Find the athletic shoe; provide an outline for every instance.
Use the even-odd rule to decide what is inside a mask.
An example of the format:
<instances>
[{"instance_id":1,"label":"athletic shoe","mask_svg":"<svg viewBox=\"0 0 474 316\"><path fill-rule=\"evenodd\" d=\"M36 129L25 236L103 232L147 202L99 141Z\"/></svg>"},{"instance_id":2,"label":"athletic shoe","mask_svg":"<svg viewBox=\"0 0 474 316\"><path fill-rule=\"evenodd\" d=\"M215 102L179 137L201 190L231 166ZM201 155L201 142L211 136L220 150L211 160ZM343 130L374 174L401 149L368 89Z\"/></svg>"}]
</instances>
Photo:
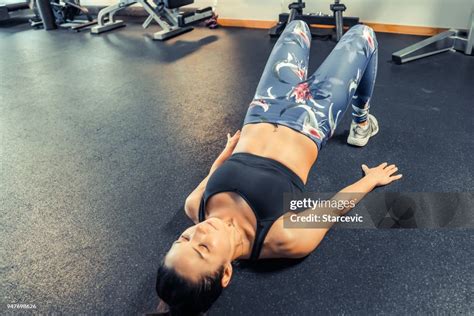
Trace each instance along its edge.
<instances>
[{"instance_id":1,"label":"athletic shoe","mask_svg":"<svg viewBox=\"0 0 474 316\"><path fill-rule=\"evenodd\" d=\"M368 117L368 124L364 126L360 126L360 125L352 121L349 135L347 141L348 144L361 147L366 145L371 137L377 134L379 130L377 119L373 115L369 114Z\"/></svg>"}]
</instances>

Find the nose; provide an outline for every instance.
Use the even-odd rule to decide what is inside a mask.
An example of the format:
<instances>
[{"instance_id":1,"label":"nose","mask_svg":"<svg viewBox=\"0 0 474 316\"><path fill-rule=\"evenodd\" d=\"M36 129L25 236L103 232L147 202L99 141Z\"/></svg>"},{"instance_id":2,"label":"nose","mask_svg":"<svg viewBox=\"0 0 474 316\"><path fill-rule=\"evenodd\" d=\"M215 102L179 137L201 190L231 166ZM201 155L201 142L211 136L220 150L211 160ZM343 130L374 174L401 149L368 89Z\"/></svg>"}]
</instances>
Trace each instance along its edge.
<instances>
[{"instance_id":1,"label":"nose","mask_svg":"<svg viewBox=\"0 0 474 316\"><path fill-rule=\"evenodd\" d=\"M208 233L207 227L204 227L206 226L202 224L198 224L196 227L195 232L193 236L194 237L198 238L202 238L204 236Z\"/></svg>"}]
</instances>

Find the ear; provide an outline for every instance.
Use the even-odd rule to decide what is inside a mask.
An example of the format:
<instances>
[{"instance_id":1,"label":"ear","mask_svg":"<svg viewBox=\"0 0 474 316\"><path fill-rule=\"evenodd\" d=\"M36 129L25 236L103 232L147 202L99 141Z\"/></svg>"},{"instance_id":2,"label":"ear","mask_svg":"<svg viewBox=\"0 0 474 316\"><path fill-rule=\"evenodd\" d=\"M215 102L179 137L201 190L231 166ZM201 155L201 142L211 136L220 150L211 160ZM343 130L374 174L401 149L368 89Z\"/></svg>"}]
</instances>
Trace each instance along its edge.
<instances>
[{"instance_id":1,"label":"ear","mask_svg":"<svg viewBox=\"0 0 474 316\"><path fill-rule=\"evenodd\" d=\"M231 263L227 263L225 266L223 276L221 282L222 287L225 288L227 287L230 282L233 272L232 264Z\"/></svg>"}]
</instances>

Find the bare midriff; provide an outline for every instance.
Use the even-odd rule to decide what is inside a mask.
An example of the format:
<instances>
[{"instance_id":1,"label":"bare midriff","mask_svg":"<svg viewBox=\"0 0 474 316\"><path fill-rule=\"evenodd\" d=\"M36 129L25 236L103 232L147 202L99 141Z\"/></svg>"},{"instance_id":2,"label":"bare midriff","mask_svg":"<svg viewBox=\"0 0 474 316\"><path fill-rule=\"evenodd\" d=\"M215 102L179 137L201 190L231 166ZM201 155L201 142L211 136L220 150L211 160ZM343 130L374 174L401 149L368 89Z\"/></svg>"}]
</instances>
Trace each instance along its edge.
<instances>
[{"instance_id":1,"label":"bare midriff","mask_svg":"<svg viewBox=\"0 0 474 316\"><path fill-rule=\"evenodd\" d=\"M259 123L255 124L247 124L242 128L240 139L233 153L244 152L276 160L286 166L301 178L306 185L309 172L317 157L318 153L318 149L315 143L308 137L299 132L285 126L268 123Z\"/></svg>"}]
</instances>

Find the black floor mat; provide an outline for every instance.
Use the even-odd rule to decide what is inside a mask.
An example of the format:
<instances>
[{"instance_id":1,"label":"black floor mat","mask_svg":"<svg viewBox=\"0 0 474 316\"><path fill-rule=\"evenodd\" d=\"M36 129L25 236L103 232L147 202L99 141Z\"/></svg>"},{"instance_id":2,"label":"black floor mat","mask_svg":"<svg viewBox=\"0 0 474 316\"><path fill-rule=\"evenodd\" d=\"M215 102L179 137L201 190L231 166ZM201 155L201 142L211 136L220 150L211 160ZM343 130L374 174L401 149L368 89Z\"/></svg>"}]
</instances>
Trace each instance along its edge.
<instances>
[{"instance_id":1,"label":"black floor mat","mask_svg":"<svg viewBox=\"0 0 474 316\"><path fill-rule=\"evenodd\" d=\"M82 32L32 30L26 24L0 28L0 93L1 123L0 238L4 252L0 257L0 282L3 286L1 310L11 303L36 304L36 312L51 312L123 315L152 311L157 302L154 292L155 272L159 261L177 234L190 223L182 211L184 199L207 173L211 164L225 144L226 134L239 128L274 42L265 31L232 28L213 30L200 28L165 43L152 41L151 31L132 24L120 30L97 36ZM468 229L341 229L332 231L314 253L297 264L268 263L265 269L243 265L238 265L232 284L212 308L210 314L272 315L335 314L467 314L473 310L473 231ZM377 191L424 192L465 192L474 190L473 166L474 58L451 52L399 66L390 62L391 53L419 40L416 36L377 34L380 52L378 76L371 111L380 121L381 131L364 149L345 145L351 115L346 114L334 137L322 151L308 182L309 191L333 192L357 180L361 175L360 165L366 162L370 166L386 161L396 163L404 175L403 180ZM315 69L336 44L317 40L312 42L311 71Z\"/></svg>"}]
</instances>

